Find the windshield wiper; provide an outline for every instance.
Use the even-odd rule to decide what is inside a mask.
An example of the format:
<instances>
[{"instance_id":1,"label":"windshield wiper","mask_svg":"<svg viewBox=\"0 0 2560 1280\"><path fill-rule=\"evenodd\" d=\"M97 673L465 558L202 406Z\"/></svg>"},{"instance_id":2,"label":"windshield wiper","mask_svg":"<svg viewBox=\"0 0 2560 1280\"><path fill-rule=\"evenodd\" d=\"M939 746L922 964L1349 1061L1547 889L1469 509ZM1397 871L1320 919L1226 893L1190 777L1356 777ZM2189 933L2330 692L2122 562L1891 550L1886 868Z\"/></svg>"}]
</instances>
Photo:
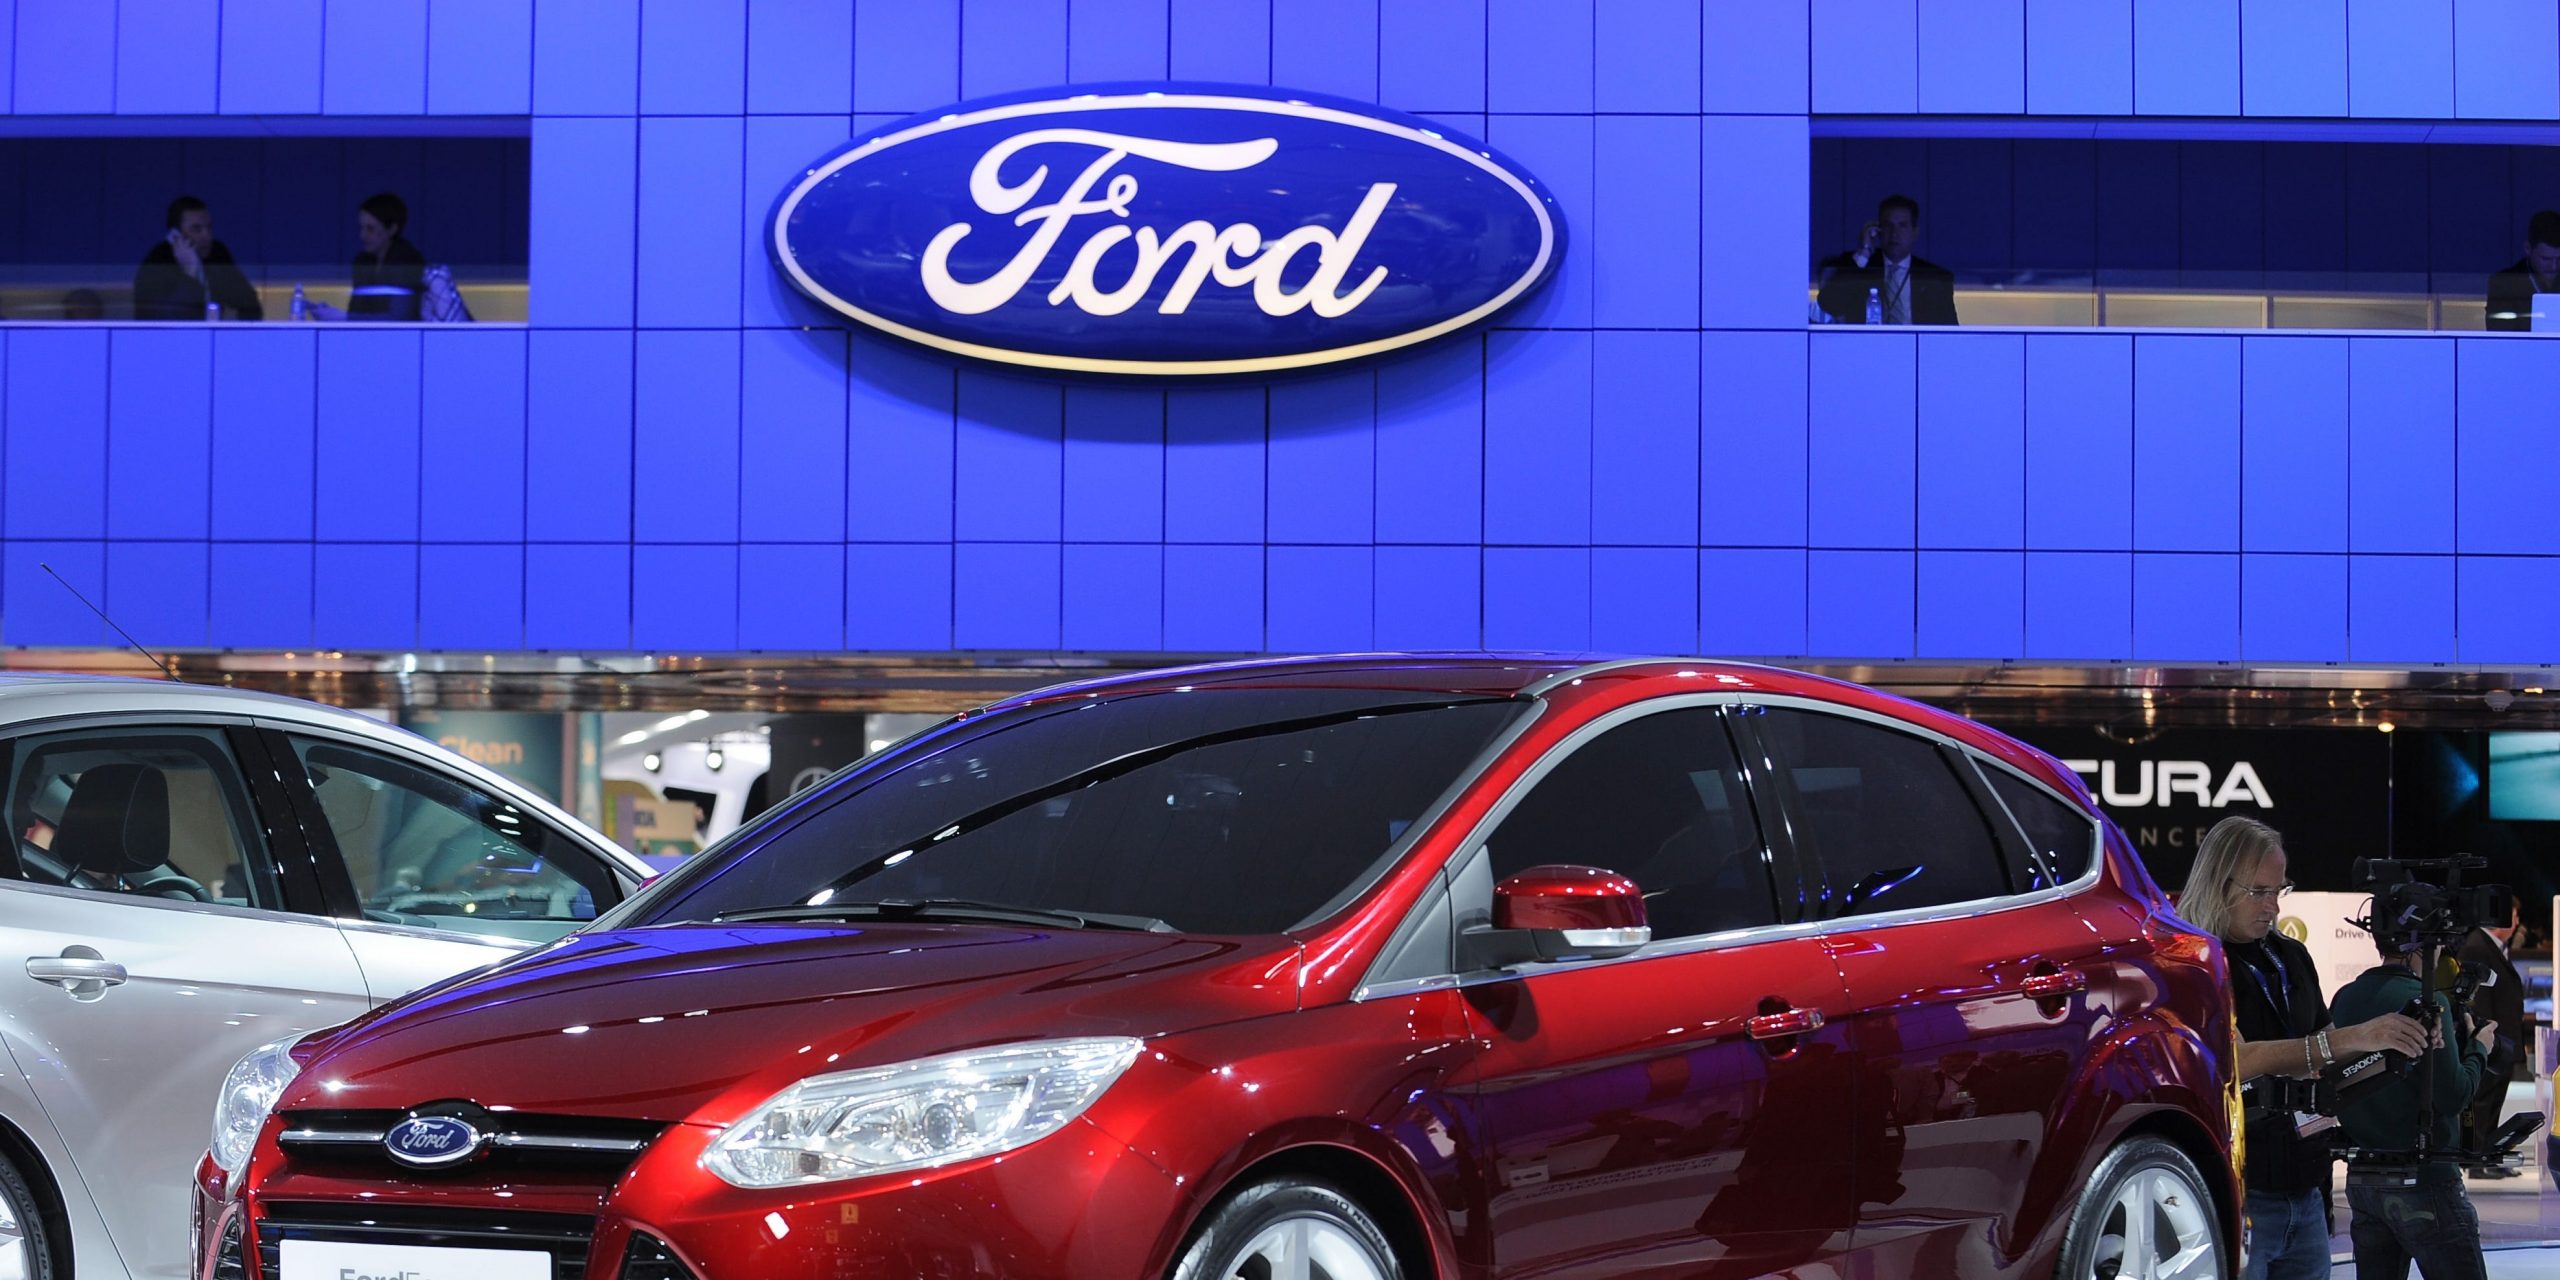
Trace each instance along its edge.
<instances>
[{"instance_id":1,"label":"windshield wiper","mask_svg":"<svg viewBox=\"0 0 2560 1280\"><path fill-rule=\"evenodd\" d=\"M723 913L712 918L714 922L812 920L870 918L900 920L990 922L1172 933L1174 927L1161 919L1127 914L1046 909L954 898L833 902L817 905L795 904Z\"/></svg>"}]
</instances>

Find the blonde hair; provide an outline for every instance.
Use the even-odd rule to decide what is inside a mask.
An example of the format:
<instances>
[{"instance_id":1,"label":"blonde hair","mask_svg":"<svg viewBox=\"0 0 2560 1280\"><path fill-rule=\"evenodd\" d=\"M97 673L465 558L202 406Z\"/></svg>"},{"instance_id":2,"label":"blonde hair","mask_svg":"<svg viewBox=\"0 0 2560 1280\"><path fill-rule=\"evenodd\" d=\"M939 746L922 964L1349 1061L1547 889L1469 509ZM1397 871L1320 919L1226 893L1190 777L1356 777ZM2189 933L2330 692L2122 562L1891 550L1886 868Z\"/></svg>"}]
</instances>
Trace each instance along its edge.
<instances>
[{"instance_id":1,"label":"blonde hair","mask_svg":"<svg viewBox=\"0 0 2560 1280\"><path fill-rule=\"evenodd\" d=\"M2228 937L2234 911L2234 887L2244 872L2254 869L2266 854L2283 852L2282 837L2270 826L2247 817L2231 816L2218 821L2202 839L2188 879L2177 900L2177 910L2186 920L2220 937Z\"/></svg>"}]
</instances>

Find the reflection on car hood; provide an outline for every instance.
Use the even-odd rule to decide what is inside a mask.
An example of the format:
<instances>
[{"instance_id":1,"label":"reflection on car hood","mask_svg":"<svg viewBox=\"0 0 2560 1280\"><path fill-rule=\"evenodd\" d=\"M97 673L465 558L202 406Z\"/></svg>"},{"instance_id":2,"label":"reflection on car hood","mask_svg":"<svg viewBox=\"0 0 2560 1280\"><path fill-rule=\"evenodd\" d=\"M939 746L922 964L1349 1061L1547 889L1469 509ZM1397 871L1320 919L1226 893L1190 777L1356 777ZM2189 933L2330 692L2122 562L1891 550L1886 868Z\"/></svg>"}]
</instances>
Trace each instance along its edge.
<instances>
[{"instance_id":1,"label":"reflection on car hood","mask_svg":"<svg viewBox=\"0 0 2560 1280\"><path fill-rule=\"evenodd\" d=\"M583 934L488 971L417 994L326 1036L283 1102L283 1109L401 1109L450 1098L535 1113L726 1123L797 1078L1009 1041L1094 1035L1154 1035L1295 1008L1297 945L1286 937L1244 939L1126 932L868 922L856 925L702 924Z\"/></svg>"}]
</instances>

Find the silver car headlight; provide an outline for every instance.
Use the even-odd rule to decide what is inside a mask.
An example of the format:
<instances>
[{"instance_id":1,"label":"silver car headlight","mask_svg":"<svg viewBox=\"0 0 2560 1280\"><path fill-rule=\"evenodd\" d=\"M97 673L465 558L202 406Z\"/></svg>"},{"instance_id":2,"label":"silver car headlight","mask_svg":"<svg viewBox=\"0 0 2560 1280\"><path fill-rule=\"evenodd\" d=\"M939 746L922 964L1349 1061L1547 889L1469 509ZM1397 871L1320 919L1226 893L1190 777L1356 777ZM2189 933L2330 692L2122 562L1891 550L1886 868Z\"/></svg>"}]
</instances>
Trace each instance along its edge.
<instances>
[{"instance_id":1,"label":"silver car headlight","mask_svg":"<svg viewBox=\"0 0 2560 1280\"><path fill-rule=\"evenodd\" d=\"M298 1075L300 1068L290 1055L290 1049L301 1037L299 1033L263 1045L243 1057L230 1071L223 1084L213 1119L211 1155L230 1179L237 1179L246 1167L260 1130L286 1087Z\"/></svg>"},{"instance_id":2,"label":"silver car headlight","mask_svg":"<svg viewBox=\"0 0 2560 1280\"><path fill-rule=\"evenodd\" d=\"M779 1092L728 1128L702 1156L703 1167L735 1187L764 1188L823 1182L932 1167L1019 1148L1054 1133L1086 1110L1135 1061L1141 1043L1131 1037L1044 1041L955 1054L875 1068L809 1077Z\"/></svg>"}]
</instances>

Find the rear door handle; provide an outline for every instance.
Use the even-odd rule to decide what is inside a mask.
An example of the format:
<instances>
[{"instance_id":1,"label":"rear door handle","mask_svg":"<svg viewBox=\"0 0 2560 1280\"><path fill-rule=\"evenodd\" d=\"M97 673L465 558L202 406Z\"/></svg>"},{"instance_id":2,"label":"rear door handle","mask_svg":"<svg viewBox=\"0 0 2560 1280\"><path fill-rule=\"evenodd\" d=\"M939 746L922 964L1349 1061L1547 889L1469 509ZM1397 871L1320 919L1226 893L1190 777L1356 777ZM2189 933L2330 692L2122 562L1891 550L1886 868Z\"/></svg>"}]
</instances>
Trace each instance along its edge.
<instances>
[{"instance_id":1,"label":"rear door handle","mask_svg":"<svg viewBox=\"0 0 2560 1280\"><path fill-rule=\"evenodd\" d=\"M2088 986L2088 978L2084 971L2076 969L2034 973L2022 981L2021 990L2029 996L2039 999L2054 999L2085 992Z\"/></svg>"},{"instance_id":2,"label":"rear door handle","mask_svg":"<svg viewBox=\"0 0 2560 1280\"><path fill-rule=\"evenodd\" d=\"M1790 1008L1781 1011L1758 1015L1748 1019L1747 1026L1750 1036L1755 1039L1768 1040L1805 1034L1820 1029L1826 1022L1819 1008Z\"/></svg>"},{"instance_id":3,"label":"rear door handle","mask_svg":"<svg viewBox=\"0 0 2560 1280\"><path fill-rule=\"evenodd\" d=\"M125 983L130 975L124 966L100 958L76 956L50 957L28 957L24 970L32 979L60 986L76 995L100 993L104 988Z\"/></svg>"}]
</instances>

